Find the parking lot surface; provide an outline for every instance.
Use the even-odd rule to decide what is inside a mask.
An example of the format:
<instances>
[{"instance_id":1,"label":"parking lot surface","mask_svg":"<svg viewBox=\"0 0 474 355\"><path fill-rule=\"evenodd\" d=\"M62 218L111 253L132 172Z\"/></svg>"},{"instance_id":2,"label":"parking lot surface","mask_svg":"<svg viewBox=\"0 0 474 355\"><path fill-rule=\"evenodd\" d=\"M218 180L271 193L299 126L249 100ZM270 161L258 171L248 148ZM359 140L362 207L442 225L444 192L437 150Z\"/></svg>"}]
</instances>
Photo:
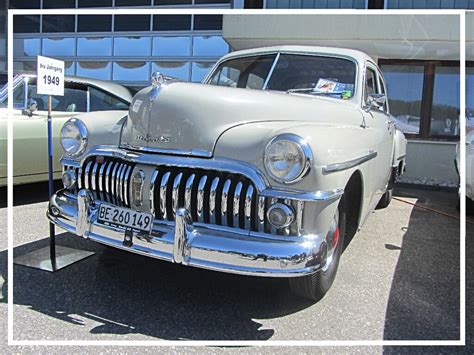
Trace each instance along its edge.
<instances>
[{"instance_id":1,"label":"parking lot surface","mask_svg":"<svg viewBox=\"0 0 474 355\"><path fill-rule=\"evenodd\" d=\"M285 280L245 277L180 266L116 250L58 231L57 244L95 252L94 256L53 274L20 266L14 266L14 339L19 340L333 340L456 340L460 337L459 292L459 222L456 208L456 193L399 188L389 208L373 212L360 232L350 241L343 254L335 283L327 295L315 305L290 294ZM16 190L17 198L14 210L14 256L48 245L48 226L45 216L47 203L44 197L45 185L39 184L28 187L31 191ZM0 317L6 320L7 296L6 207L0 208L1 253L0 280L1 286ZM405 349L375 347L358 349L363 352L389 353ZM6 344L6 322L1 322L2 343ZM33 351L38 348L12 348L7 351ZM309 348L294 348L294 352L309 352ZM352 351L357 349L336 348L334 352ZM259 348L260 352L272 352L271 348ZM210 353L223 349L207 348ZM37 194L38 186L43 186L43 192ZM468 290L474 289L468 281Z\"/></svg>"}]
</instances>

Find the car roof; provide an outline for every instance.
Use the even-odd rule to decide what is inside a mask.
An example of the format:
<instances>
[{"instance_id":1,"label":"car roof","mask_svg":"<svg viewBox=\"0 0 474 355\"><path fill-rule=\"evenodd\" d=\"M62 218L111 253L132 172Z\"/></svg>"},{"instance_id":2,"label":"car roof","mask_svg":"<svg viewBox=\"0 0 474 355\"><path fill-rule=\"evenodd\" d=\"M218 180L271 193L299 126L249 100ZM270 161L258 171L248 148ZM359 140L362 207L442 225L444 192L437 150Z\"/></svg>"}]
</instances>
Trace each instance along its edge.
<instances>
[{"instance_id":1,"label":"car roof","mask_svg":"<svg viewBox=\"0 0 474 355\"><path fill-rule=\"evenodd\" d=\"M256 54L272 53L276 52L297 53L322 54L326 54L353 58L357 61L363 63L366 61L375 62L370 56L363 52L358 50L344 48L334 47L310 46L288 45L284 45L280 46L263 47L241 50L232 52L224 56L221 60L230 58Z\"/></svg>"},{"instance_id":2,"label":"car roof","mask_svg":"<svg viewBox=\"0 0 474 355\"><path fill-rule=\"evenodd\" d=\"M104 91L109 92L123 100L124 100L130 103L133 97L133 96L130 90L124 86L113 82L95 79L88 78L77 76L65 76L65 81L95 87ZM36 77L36 73L27 72L17 73L20 75L31 77Z\"/></svg>"}]
</instances>

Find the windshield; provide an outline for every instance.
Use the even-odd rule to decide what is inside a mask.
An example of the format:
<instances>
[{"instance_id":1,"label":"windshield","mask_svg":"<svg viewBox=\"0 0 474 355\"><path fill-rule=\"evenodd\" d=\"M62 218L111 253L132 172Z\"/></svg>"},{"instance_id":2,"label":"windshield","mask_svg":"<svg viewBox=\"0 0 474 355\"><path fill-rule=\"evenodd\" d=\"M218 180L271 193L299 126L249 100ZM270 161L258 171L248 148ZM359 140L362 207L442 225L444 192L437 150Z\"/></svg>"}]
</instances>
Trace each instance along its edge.
<instances>
[{"instance_id":1,"label":"windshield","mask_svg":"<svg viewBox=\"0 0 474 355\"><path fill-rule=\"evenodd\" d=\"M231 59L220 64L207 82L212 85L265 90L270 90L317 95L322 95L345 99L352 97L354 93L356 74L356 64L348 59L311 55L287 54L280 54L272 71L277 54L266 55Z\"/></svg>"}]
</instances>

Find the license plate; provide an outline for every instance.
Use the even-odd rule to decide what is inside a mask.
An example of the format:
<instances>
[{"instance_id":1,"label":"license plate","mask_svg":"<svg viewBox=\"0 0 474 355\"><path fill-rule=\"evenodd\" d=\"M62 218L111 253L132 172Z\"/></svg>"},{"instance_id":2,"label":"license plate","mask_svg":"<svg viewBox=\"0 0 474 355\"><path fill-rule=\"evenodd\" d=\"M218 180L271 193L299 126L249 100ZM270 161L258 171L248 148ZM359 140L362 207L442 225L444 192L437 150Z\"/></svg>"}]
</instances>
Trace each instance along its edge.
<instances>
[{"instance_id":1,"label":"license plate","mask_svg":"<svg viewBox=\"0 0 474 355\"><path fill-rule=\"evenodd\" d=\"M150 232L153 224L152 214L144 212L140 212L125 208L118 207L106 204L100 204L99 213L97 222L104 225L117 227L121 227L125 229L133 229L131 230Z\"/></svg>"}]
</instances>

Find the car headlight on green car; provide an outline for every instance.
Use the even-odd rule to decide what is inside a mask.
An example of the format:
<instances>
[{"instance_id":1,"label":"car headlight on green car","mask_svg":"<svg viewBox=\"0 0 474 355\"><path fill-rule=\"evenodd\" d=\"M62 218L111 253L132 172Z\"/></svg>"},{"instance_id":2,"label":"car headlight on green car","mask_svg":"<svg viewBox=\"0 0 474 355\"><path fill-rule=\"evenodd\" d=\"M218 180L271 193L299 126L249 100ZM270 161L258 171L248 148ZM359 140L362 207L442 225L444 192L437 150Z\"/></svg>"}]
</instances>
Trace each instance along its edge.
<instances>
[{"instance_id":1,"label":"car headlight on green car","mask_svg":"<svg viewBox=\"0 0 474 355\"><path fill-rule=\"evenodd\" d=\"M272 179L281 183L288 184L297 182L307 174L312 164L313 157L312 152L307 142L302 138L293 134L283 134L275 137L270 141L265 150L264 159L265 169Z\"/></svg>"},{"instance_id":2,"label":"car headlight on green car","mask_svg":"<svg viewBox=\"0 0 474 355\"><path fill-rule=\"evenodd\" d=\"M86 127L84 123L80 120L76 118L72 118L63 125L61 131L60 140L63 149L66 155L73 156L77 156L83 153L87 145L88 139L88 132Z\"/></svg>"}]
</instances>

